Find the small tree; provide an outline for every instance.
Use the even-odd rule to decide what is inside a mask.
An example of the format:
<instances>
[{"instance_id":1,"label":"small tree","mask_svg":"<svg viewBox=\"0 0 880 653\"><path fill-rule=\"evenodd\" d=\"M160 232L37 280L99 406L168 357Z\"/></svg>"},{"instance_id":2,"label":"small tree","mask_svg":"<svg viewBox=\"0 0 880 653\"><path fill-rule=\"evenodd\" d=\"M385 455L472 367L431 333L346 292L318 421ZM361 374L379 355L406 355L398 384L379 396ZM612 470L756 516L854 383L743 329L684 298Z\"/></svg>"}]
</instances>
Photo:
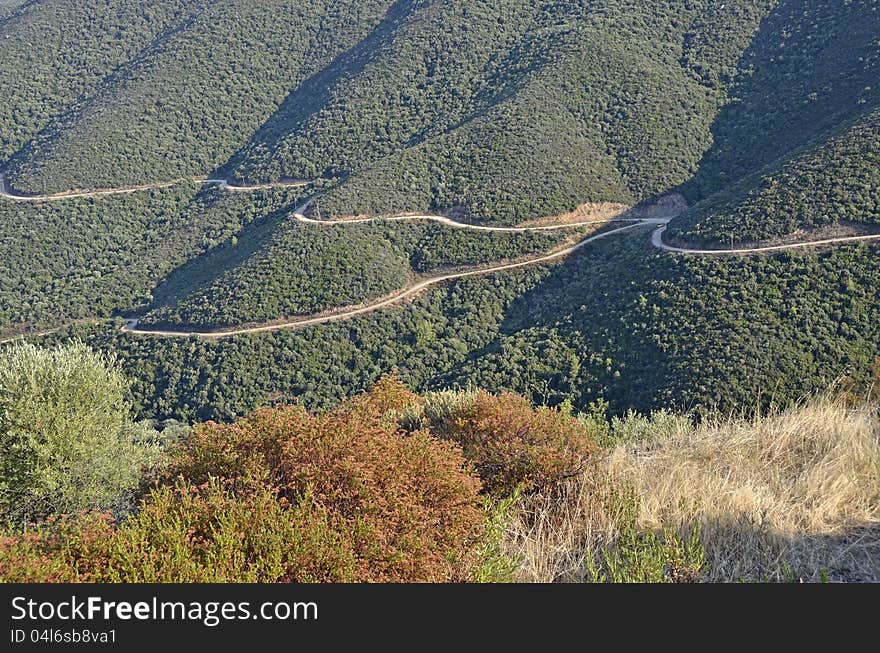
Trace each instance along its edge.
<instances>
[{"instance_id":1,"label":"small tree","mask_svg":"<svg viewBox=\"0 0 880 653\"><path fill-rule=\"evenodd\" d=\"M93 352L81 343L75 343L46 350L26 343L11 346L0 354L0 520L15 523L33 522L54 514L97 508L117 507L126 494L138 485L143 466L154 463L158 455L156 447L147 442L146 430L132 423L130 407L125 398L127 382L112 359Z\"/></svg>"}]
</instances>

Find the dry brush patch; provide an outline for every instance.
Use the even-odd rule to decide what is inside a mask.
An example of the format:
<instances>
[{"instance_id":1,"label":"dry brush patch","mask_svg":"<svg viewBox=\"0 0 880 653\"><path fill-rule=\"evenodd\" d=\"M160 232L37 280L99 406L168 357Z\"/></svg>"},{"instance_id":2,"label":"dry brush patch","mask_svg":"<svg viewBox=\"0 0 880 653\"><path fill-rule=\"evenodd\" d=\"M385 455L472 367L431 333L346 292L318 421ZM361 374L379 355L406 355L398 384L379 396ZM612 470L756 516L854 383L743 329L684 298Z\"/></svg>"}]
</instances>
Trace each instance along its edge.
<instances>
[{"instance_id":1,"label":"dry brush patch","mask_svg":"<svg viewBox=\"0 0 880 653\"><path fill-rule=\"evenodd\" d=\"M588 580L590 563L616 544L626 520L626 506L608 497L629 487L637 501L635 524L643 532L673 531L685 538L697 531L706 554L702 580L726 582L742 580L776 581L801 580L880 581L880 430L876 410L848 408L839 402L824 400L764 418L719 420L694 427L681 426L658 441L619 445L604 456L589 473L553 495L533 497L525 502L519 516L509 528L505 544L508 555L520 559L519 579L539 582Z\"/></svg>"},{"instance_id":2,"label":"dry brush patch","mask_svg":"<svg viewBox=\"0 0 880 653\"><path fill-rule=\"evenodd\" d=\"M626 204L607 202L594 202L582 204L572 211L554 216L547 216L525 222L517 226L524 227L547 226L596 221L605 221L622 216L631 208Z\"/></svg>"}]
</instances>

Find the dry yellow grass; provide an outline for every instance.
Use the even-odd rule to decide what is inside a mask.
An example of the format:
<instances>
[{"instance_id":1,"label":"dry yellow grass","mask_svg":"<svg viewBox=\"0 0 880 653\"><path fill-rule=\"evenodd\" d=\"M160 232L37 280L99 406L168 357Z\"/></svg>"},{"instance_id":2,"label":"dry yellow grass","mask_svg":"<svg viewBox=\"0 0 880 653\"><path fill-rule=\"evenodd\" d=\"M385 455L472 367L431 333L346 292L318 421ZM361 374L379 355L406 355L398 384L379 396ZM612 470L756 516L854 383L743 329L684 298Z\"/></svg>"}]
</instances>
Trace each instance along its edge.
<instances>
[{"instance_id":1,"label":"dry yellow grass","mask_svg":"<svg viewBox=\"0 0 880 653\"><path fill-rule=\"evenodd\" d=\"M508 553L521 559L520 580L542 582L584 580L587 557L614 543L618 530L616 513L603 498L614 487L631 487L639 498L637 526L645 531L671 527L685 533L699 525L707 562L706 581L765 580L807 580L880 581L880 426L876 410L849 408L838 402L820 399L811 405L763 418L709 422L693 428L684 421L660 440L619 446L611 450L586 477L570 484L560 496L532 498L509 530L506 543Z\"/></svg>"}]
</instances>

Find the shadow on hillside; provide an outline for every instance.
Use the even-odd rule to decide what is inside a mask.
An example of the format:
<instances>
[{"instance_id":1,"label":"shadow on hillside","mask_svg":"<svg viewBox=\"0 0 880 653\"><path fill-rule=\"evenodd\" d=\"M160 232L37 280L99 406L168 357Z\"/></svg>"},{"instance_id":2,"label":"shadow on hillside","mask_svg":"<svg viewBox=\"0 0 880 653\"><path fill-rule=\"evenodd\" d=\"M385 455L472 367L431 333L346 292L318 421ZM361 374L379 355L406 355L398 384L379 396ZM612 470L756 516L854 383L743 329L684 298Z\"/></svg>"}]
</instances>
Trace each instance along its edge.
<instances>
[{"instance_id":1,"label":"shadow on hillside","mask_svg":"<svg viewBox=\"0 0 880 653\"><path fill-rule=\"evenodd\" d=\"M0 163L3 169L13 169L27 162L57 139L59 134L59 125L68 125L76 123L86 110L102 97L102 89L108 89L130 77L137 69L155 55L166 40L187 30L203 11L205 7L196 7L191 11L186 11L160 31L131 59L123 62L105 75L96 83L91 91L85 92L71 104L52 116L43 127L22 144L19 148ZM37 3L32 0L24 2L5 18L0 18L0 27L5 22L24 13ZM8 181L9 192L15 190Z\"/></svg>"},{"instance_id":2,"label":"shadow on hillside","mask_svg":"<svg viewBox=\"0 0 880 653\"><path fill-rule=\"evenodd\" d=\"M255 219L246 225L236 236L237 241L234 245L230 242L223 243L214 247L170 272L153 290L153 301L143 312L149 311L169 304L173 304L237 267L257 252L269 242L277 228L288 219L298 199L273 212ZM204 194L190 205L190 211L210 210L210 205L198 207L198 201L209 201Z\"/></svg>"},{"instance_id":3,"label":"shadow on hillside","mask_svg":"<svg viewBox=\"0 0 880 653\"><path fill-rule=\"evenodd\" d=\"M739 61L739 69L754 71L733 81L731 95L736 99L721 110L712 128L714 146L705 154L694 177L681 188L691 201L704 198L732 184L749 173L772 163L812 139L831 130L840 122L852 118L880 102L880 88L876 84L880 69L880 53L875 42L880 29L880 17L873 3L831 3L824 0L781 0L762 23L753 41Z\"/></svg>"},{"instance_id":4,"label":"shadow on hillside","mask_svg":"<svg viewBox=\"0 0 880 653\"><path fill-rule=\"evenodd\" d=\"M414 8L413 0L398 0L388 10L383 20L362 40L332 61L329 65L305 81L289 94L280 107L263 125L250 140L229 161L216 171L215 175L232 175L252 151L270 151L274 143L295 132L309 116L320 109L330 98L340 79L356 77L370 61L374 53L382 47L393 31L393 27ZM245 178L239 180L245 182L259 181Z\"/></svg>"}]
</instances>

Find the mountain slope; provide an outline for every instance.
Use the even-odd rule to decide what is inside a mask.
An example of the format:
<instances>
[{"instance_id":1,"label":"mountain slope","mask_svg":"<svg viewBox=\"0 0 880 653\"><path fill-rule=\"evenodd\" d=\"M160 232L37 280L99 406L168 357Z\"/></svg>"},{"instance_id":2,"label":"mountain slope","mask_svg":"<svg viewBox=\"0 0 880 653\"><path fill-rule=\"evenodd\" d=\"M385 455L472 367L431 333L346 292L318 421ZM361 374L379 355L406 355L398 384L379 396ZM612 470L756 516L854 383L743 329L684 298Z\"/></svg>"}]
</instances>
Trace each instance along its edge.
<instances>
[{"instance_id":1,"label":"mountain slope","mask_svg":"<svg viewBox=\"0 0 880 653\"><path fill-rule=\"evenodd\" d=\"M247 229L232 243L177 270L156 293L161 301L138 322L140 327L212 329L275 321L281 318L318 313L335 307L355 305L393 292L413 283L416 275L444 268L468 266L504 259L543 254L569 237L572 233L472 233L431 223L380 223L317 227L296 222L287 210L268 217L275 224L254 223L260 233L251 237Z\"/></svg>"},{"instance_id":2,"label":"mountain slope","mask_svg":"<svg viewBox=\"0 0 880 653\"><path fill-rule=\"evenodd\" d=\"M9 12L0 22L0 104L4 109L0 114L0 164L43 130L54 124L60 126L70 123L70 111L98 93L102 85L110 84L143 50L180 27L200 3L193 0L166 0L148 5L130 0L83 0L76 3L43 1L7 2L0 10L0 17Z\"/></svg>"},{"instance_id":3,"label":"mountain slope","mask_svg":"<svg viewBox=\"0 0 880 653\"><path fill-rule=\"evenodd\" d=\"M563 212L587 201L638 201L687 181L710 142L709 126L724 98L724 83L771 2L767 0L720 12L712 2L665 0L647 10L635 0L561 2L412 0L356 2L349 0L318 0L293 7L278 0L258 2L202 0L179 6L164 0L154 10L169 19L143 42L114 44L128 29L90 29L89 39L97 42L84 53L124 50L118 61L52 60L47 53L32 53L24 44L31 35L24 18L11 20L3 27L16 42L17 72L8 89L51 73L60 81L87 75L82 68L105 70L88 89L53 98L52 114L14 138L7 147L9 183L20 191L45 193L79 187L108 187L208 174L219 167L248 180L320 177L334 187L325 201L334 214L459 207L476 219L499 222ZM87 8L66 9L48 0L29 12L57 31L75 17L79 29L89 29ZM135 10L127 0L113 0L97 16Z\"/></svg>"},{"instance_id":4,"label":"mountain slope","mask_svg":"<svg viewBox=\"0 0 880 653\"><path fill-rule=\"evenodd\" d=\"M739 63L730 91L730 101L719 114L712 129L714 145L700 164L698 173L684 189L690 200L704 198L784 157L796 149L878 104L880 100L880 39L880 4L875 0L852 2L830 2L826 0L779 0L763 21Z\"/></svg>"},{"instance_id":5,"label":"mountain slope","mask_svg":"<svg viewBox=\"0 0 880 653\"><path fill-rule=\"evenodd\" d=\"M421 2L352 74L350 62L342 62L320 102L290 102L234 161L236 175L250 179L323 175L343 183L324 200L325 210L338 214L460 207L477 220L508 221L567 211L585 201L637 201L686 181L709 144L709 126L724 92L719 81L747 44L766 3L717 16L710 3L661 2L646 12L639 3L623 0L565 3L512 0L502 3ZM715 44L711 54L703 41Z\"/></svg>"},{"instance_id":6,"label":"mountain slope","mask_svg":"<svg viewBox=\"0 0 880 653\"><path fill-rule=\"evenodd\" d=\"M190 259L221 246L259 216L297 198L289 192L267 191L244 195L230 194L215 189L201 190L198 184L186 184L154 191L99 198L84 198L60 202L28 204L0 201L0 335L61 325L74 320L109 316L116 313L136 311L152 302L154 288L160 280Z\"/></svg>"},{"instance_id":7,"label":"mountain slope","mask_svg":"<svg viewBox=\"0 0 880 653\"><path fill-rule=\"evenodd\" d=\"M9 176L13 186L24 191L45 193L73 188L111 187L209 173L226 161L275 110L289 91L364 36L380 21L389 4L378 0L362 1L319 0L296 4L274 0L260 2L203 0L186 21L153 42L129 65L94 94L28 144L10 163ZM82 63L73 62L60 68L78 71ZM111 7L126 6L125 0L111 0ZM162 11L170 4L164 0L157 5ZM101 32L90 32L91 37L101 39Z\"/></svg>"},{"instance_id":8,"label":"mountain slope","mask_svg":"<svg viewBox=\"0 0 880 653\"><path fill-rule=\"evenodd\" d=\"M583 411L599 399L610 402L612 413L670 407L706 412L787 404L828 387L845 374L855 386L868 386L880 352L880 257L877 246L858 246L750 259L692 258L653 253L646 248L647 232L636 232L595 244L562 264L447 283L404 305L346 321L296 331L237 336L221 341L135 337L102 327L80 327L68 332L119 354L133 380L141 414L184 419L228 419L263 403L300 401L312 406L328 406L368 386L393 368L415 388L438 388L482 383L494 391L516 390L538 403L558 404L567 400Z\"/></svg>"},{"instance_id":9,"label":"mountain slope","mask_svg":"<svg viewBox=\"0 0 880 653\"><path fill-rule=\"evenodd\" d=\"M852 123L841 126L834 134L804 148L782 164L763 174L749 176L700 204L675 224L669 236L688 242L697 243L757 241L846 222L880 226L880 110L872 110Z\"/></svg>"}]
</instances>

